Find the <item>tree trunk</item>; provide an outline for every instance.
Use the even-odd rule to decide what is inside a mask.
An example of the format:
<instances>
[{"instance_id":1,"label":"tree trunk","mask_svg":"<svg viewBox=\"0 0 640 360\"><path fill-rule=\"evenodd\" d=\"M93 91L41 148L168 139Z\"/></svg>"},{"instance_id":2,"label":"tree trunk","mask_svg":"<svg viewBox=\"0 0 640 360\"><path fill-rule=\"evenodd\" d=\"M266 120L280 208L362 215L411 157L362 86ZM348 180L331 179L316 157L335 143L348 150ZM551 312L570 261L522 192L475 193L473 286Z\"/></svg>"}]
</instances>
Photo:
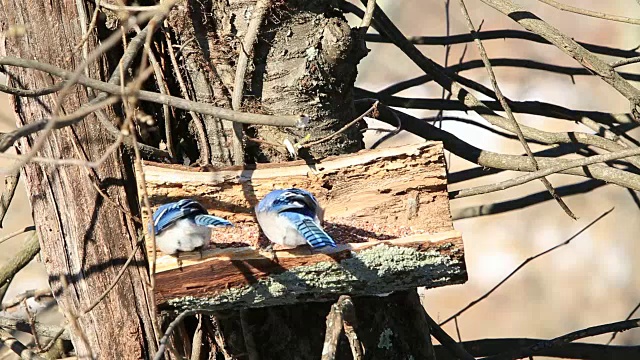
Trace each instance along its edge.
<instances>
[{"instance_id":1,"label":"tree trunk","mask_svg":"<svg viewBox=\"0 0 640 360\"><path fill-rule=\"evenodd\" d=\"M273 1L261 26L245 82L243 110L262 113L308 115L312 121L306 129L244 128L248 135L276 143L304 141L307 136L317 139L336 132L355 117L352 95L357 63L367 53L358 31L350 28L332 0L300 1ZM72 319L107 288L136 244L136 227L131 219L96 192L89 170L81 167L54 167L32 164L25 167L24 176L41 242L42 255L55 296L68 319ZM318 359L322 352L330 303L313 303L240 311L188 319L177 331L173 347L187 355L197 350L207 358L284 359ZM187 85L183 92L173 71L165 66L168 88L172 94L229 107L235 73L235 64L255 2L235 0L190 0L178 4L167 21L169 36L180 50L179 60ZM145 258L140 255L107 297L90 313L79 317L77 327L72 325L71 337L80 357L94 356L106 359L151 358L156 347ZM27 2L19 0L1 0L3 29L24 23L27 35L19 38L7 38L1 50L8 55L40 60L66 69L74 69L82 60L80 53L74 50L90 20L92 3L84 1ZM359 334L368 358L395 359L426 358L431 354L428 330L415 290L386 296L354 299ZM237 162L237 154L230 149L231 125L218 119L193 117L176 111L178 122L172 125L179 159L217 165ZM49 157L98 159L114 141L91 114L81 123L54 132L38 155ZM126 152L115 152L95 173L104 191L125 211L139 212L131 159ZM358 127L354 126L327 141L299 154L303 157L321 157L358 151L363 145ZM57 96L52 95L33 99L16 99L15 108L20 126L50 116ZM286 159L290 156L281 148L252 143L245 146L247 162L265 162ZM50 76L35 72L11 69L10 76L13 85L41 88L54 84ZM100 64L93 62L88 69L89 76L104 79L113 71L118 50L112 50ZM85 88L77 87L65 98L62 108L68 113L91 100ZM343 336L336 355L340 359L352 358L347 340ZM202 121L208 144L196 143L199 135L197 121ZM31 137L20 142L20 152L28 153L35 139ZM204 340L192 348L190 337L195 330ZM89 35L89 49L96 48L97 38ZM158 142L160 131L144 137ZM162 113L158 108L142 104L151 113ZM201 157L206 145L212 154L205 160ZM164 51L161 63L171 64ZM98 33L105 31L104 25L98 24Z\"/></svg>"},{"instance_id":2,"label":"tree trunk","mask_svg":"<svg viewBox=\"0 0 640 360\"><path fill-rule=\"evenodd\" d=\"M136 228L133 221L99 195L90 176L92 170L80 167L55 167L30 163L22 171L31 204L34 222L40 239L42 260L48 272L50 284L57 301L67 320L74 314L78 314L99 296L114 279L137 242ZM148 278L144 253L140 252L114 289L89 313L78 318L79 331L72 326L71 337L80 358L88 358L92 352L95 357L106 359L128 359L147 358L155 352L156 347L149 298ZM5 55L37 60L72 70L82 62L82 53L73 49L82 39L81 27L86 27L92 12L85 12L86 1L38 1L4 0L0 2L2 29L24 26L25 36L3 38L0 51ZM74 126L54 131L38 155L54 158L82 158L82 154L92 161L101 157L113 140L97 122L95 115L90 115L82 122ZM137 198L130 157L117 151L106 159L104 164L96 170L97 184L114 201L126 211L138 212L136 202ZM14 98L14 108L19 126L50 117L57 95L53 94L36 98ZM10 78L10 85L34 89L48 87L59 81L46 74L32 70L11 68L6 70ZM84 87L74 87L62 103L63 112L70 113L90 100ZM88 69L89 75L95 78L104 78L100 62L93 62ZM37 136L21 139L18 149L22 153L28 153ZM89 51L96 47L96 39L92 35L89 39ZM79 19L86 19L84 25Z\"/></svg>"},{"instance_id":3,"label":"tree trunk","mask_svg":"<svg viewBox=\"0 0 640 360\"><path fill-rule=\"evenodd\" d=\"M245 128L247 135L281 145L286 138L295 144L308 136L318 139L334 133L355 118L352 94L358 62L368 52L356 28L351 30L332 0L274 2L260 28L251 67L246 73L243 110L276 114L305 114L311 117L311 125L304 129L281 129L263 126ZM239 51L250 51L240 47L254 8L255 1L192 1L170 17L169 23L176 37L182 41L196 38L185 46L186 70L198 68L188 76L192 79L209 78L205 93L213 95L212 102L230 104L229 96L232 92L236 61ZM217 342L235 359L318 359L322 353L327 316L332 303L312 303L228 312L210 319L221 328L225 343ZM415 290L384 297L355 298L354 302L359 324L359 335L366 350L366 357L373 359L427 359L431 350L428 328ZM300 154L304 158L319 158L358 151L363 148L362 137L356 125L343 133ZM248 142L246 162L270 162L290 159L285 149ZM350 359L352 354L344 335L338 347L337 359ZM202 82L194 81L193 89L201 88ZM216 147L220 140L210 139L211 146ZM183 331L183 345L190 340ZM217 355L223 356L225 352L220 350ZM197 325L191 321L191 330ZM196 62L199 66L188 66Z\"/></svg>"}]
</instances>

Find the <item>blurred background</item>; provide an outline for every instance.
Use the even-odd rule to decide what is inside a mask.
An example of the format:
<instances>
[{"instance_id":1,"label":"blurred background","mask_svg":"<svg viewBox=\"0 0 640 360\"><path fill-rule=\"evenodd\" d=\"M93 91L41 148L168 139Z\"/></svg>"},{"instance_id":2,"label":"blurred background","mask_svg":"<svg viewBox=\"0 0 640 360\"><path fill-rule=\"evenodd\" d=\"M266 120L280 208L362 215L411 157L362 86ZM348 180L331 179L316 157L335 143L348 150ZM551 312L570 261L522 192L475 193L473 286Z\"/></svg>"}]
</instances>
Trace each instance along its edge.
<instances>
[{"instance_id":1,"label":"blurred background","mask_svg":"<svg viewBox=\"0 0 640 360\"><path fill-rule=\"evenodd\" d=\"M606 184L586 194L568 196L563 198L579 219L570 219L555 202L551 201L500 214L456 220L453 224L463 235L469 280L466 284L421 291L426 309L436 321L444 320L492 288L525 260L566 240L604 212L615 207L612 213L567 245L528 264L488 298L459 317L458 322L461 340L504 337L552 338L586 327L623 320L640 301L640 209L628 190ZM581 110L597 110L614 113L629 112L628 102L605 82L594 76L569 76L519 68L494 67L503 94L514 100L539 100ZM469 33L456 1L378 0L379 4L407 36L438 36ZM520 4L576 40L623 49L633 49L640 45L640 32L636 26L567 13L533 0L521 0ZM376 92L395 83L421 75L420 69L391 44L369 43L370 53L360 64L356 86ZM553 46L518 40L484 40L490 58L518 58L574 67L581 66ZM443 121L442 128L479 148L507 154L523 154L522 146L516 141L506 140L478 127L451 121ZM454 215L465 209L522 197L546 190L538 180L506 191L451 201L451 209ZM478 1L468 1L467 5L475 26L481 30L522 29L515 22ZM32 224L30 208L23 185L19 186L0 232L1 237ZM561 0L565 4L601 12L639 18L640 4L635 0L624 0L608 2L592 0ZM47 287L43 265L34 261L13 280L5 298L12 298L26 290ZM536 116L515 114L518 122L551 131L592 131L580 124ZM479 59L475 43L450 46L447 63L451 65L463 61ZM395 94L402 97L440 98L443 91L433 82ZM514 172L502 172L475 180L451 184L449 190L453 190L501 181L516 176ZM7 96L0 93L0 132L13 130L12 107ZM25 234L0 244L0 262L5 262L12 257L29 235ZM442 46L419 46L425 55L444 66L447 49ZM618 335L613 344L640 344L640 330L636 329ZM477 166L452 155L447 156L450 174ZM485 68L479 68L462 74L491 88ZM562 175L555 175L548 178L555 187L580 182L586 179ZM414 136L402 133L382 144L388 147L422 140ZM445 114L475 119L481 123L490 125L476 115L446 110ZM436 116L435 111L401 109L419 117ZM370 131L366 133L368 144L385 134ZM640 73L640 66L636 64L620 68L624 72ZM583 341L603 343L610 339L608 334ZM455 338L456 327L452 321L443 328ZM391 127L373 120L368 120L373 127ZM353 17L348 16L354 27L360 22ZM545 147L532 145L533 152ZM607 61L617 60L601 56Z\"/></svg>"}]
</instances>

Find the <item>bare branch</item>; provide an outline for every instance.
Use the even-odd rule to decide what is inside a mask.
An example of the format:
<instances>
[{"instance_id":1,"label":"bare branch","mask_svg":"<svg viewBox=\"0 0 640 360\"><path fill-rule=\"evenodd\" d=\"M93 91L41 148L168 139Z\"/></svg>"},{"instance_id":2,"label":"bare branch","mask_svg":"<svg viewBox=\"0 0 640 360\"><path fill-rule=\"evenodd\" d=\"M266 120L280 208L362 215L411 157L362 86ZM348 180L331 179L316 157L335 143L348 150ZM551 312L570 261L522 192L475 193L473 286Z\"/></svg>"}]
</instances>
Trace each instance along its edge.
<instances>
[{"instance_id":1,"label":"bare branch","mask_svg":"<svg viewBox=\"0 0 640 360\"><path fill-rule=\"evenodd\" d=\"M640 319L634 319L600 325L572 332L551 340L543 341L531 346L516 351L489 357L486 357L485 360L504 360L517 359L529 356L537 355L538 352L563 345L579 339L616 331L623 331L635 328L640 327Z\"/></svg>"},{"instance_id":2,"label":"bare branch","mask_svg":"<svg viewBox=\"0 0 640 360\"><path fill-rule=\"evenodd\" d=\"M0 308L3 311L8 309L19 305L25 300L29 298L34 298L37 302L43 298L52 298L53 296L52 292L50 288L44 288L37 290L29 290L24 292L20 294L16 297L5 302L3 302Z\"/></svg>"},{"instance_id":3,"label":"bare branch","mask_svg":"<svg viewBox=\"0 0 640 360\"><path fill-rule=\"evenodd\" d=\"M620 16L607 14L588 10L580 8L567 5L551 0L537 0L558 9L564 11L596 18L614 21L618 22L631 24L640 25L640 19L638 19Z\"/></svg>"},{"instance_id":4,"label":"bare branch","mask_svg":"<svg viewBox=\"0 0 640 360\"><path fill-rule=\"evenodd\" d=\"M482 40L509 39L519 39L544 44L552 44L541 36L527 31L513 30L489 30L487 31L480 31L476 34ZM439 45L443 46L466 43L474 40L471 34L459 34L447 36L413 36L407 37L407 40L416 45ZM577 41L584 48L594 53L625 58L630 58L640 56L640 53L634 50L627 50ZM381 43L389 43L392 41L381 34L365 34L366 42ZM349 3L343 2L344 9L350 12L355 8L360 12L355 12L357 16L363 17L363 11Z\"/></svg>"},{"instance_id":5,"label":"bare branch","mask_svg":"<svg viewBox=\"0 0 640 360\"><path fill-rule=\"evenodd\" d=\"M299 145L300 148L307 148L327 141L345 131L352 126L363 119L365 117L376 111L378 104L377 100L369 109L334 133L332 133L327 136L320 139L315 140L307 142L301 142Z\"/></svg>"},{"instance_id":6,"label":"bare branch","mask_svg":"<svg viewBox=\"0 0 640 360\"><path fill-rule=\"evenodd\" d=\"M12 200L16 190L19 181L20 173L19 171L5 176L5 188L0 198L0 228L2 228L2 224Z\"/></svg>"},{"instance_id":7,"label":"bare branch","mask_svg":"<svg viewBox=\"0 0 640 360\"><path fill-rule=\"evenodd\" d=\"M397 122L389 112L393 111L401 118L404 130L429 140L443 141L445 148L454 154L473 163L486 167L506 170L525 171L530 172L534 170L527 158L516 155L501 154L480 149L461 140L452 134L400 111L390 110L385 107L379 107L380 113L379 119L394 126ZM584 168L575 168L562 171L563 173L607 181L631 189L640 190L640 176L620 169L598 165L591 165ZM544 157L536 158L542 169L569 161L564 159L551 159ZM374 100L360 101L356 104L357 111L364 111Z\"/></svg>"},{"instance_id":8,"label":"bare branch","mask_svg":"<svg viewBox=\"0 0 640 360\"><path fill-rule=\"evenodd\" d=\"M43 360L45 359L35 354L30 350L23 344L13 337L10 333L5 330L0 328L0 340L6 347L10 349L15 353L20 356L21 359L26 360Z\"/></svg>"},{"instance_id":9,"label":"bare branch","mask_svg":"<svg viewBox=\"0 0 640 360\"><path fill-rule=\"evenodd\" d=\"M366 9L363 17L359 26L359 28L362 34L366 34L367 31L371 24L371 23L376 5L376 0L367 0L366 7Z\"/></svg>"},{"instance_id":10,"label":"bare branch","mask_svg":"<svg viewBox=\"0 0 640 360\"><path fill-rule=\"evenodd\" d=\"M640 148L625 150L601 155L597 155L582 159L574 160L570 160L564 163L553 166L524 175L519 177L494 184L482 186L450 192L450 197L454 199L498 191L521 185L539 178L573 168L586 166L598 163L606 162L631 156L640 155Z\"/></svg>"},{"instance_id":11,"label":"bare branch","mask_svg":"<svg viewBox=\"0 0 640 360\"><path fill-rule=\"evenodd\" d=\"M468 27L476 43L483 62L492 84L493 89L513 128L528 157L531 159L532 164L535 169L539 169L538 164L527 142L520 126L512 112L507 101L499 87L488 56L484 47L480 39L475 36L476 32L475 28L472 22L463 0L459 0L460 6ZM544 177L539 177L547 190L565 212L568 215L575 220L576 216L556 192L549 180Z\"/></svg>"},{"instance_id":12,"label":"bare branch","mask_svg":"<svg viewBox=\"0 0 640 360\"><path fill-rule=\"evenodd\" d=\"M559 49L570 56L584 67L592 71L628 99L631 103L632 112L636 118L640 117L637 112L637 108L640 104L640 91L625 80L610 66L602 60L581 46L572 39L530 12L525 10L514 3L510 0L483 0L481 1L508 16L525 28L543 37L553 44Z\"/></svg>"},{"instance_id":13,"label":"bare branch","mask_svg":"<svg viewBox=\"0 0 640 360\"><path fill-rule=\"evenodd\" d=\"M1 92L21 97L35 97L42 96L54 93L61 90L65 84L64 82L60 82L48 87L40 89L34 89L34 90L14 88L6 85L0 84L0 92Z\"/></svg>"},{"instance_id":14,"label":"bare branch","mask_svg":"<svg viewBox=\"0 0 640 360\"><path fill-rule=\"evenodd\" d=\"M37 255L40 250L40 246L37 234L35 232L24 244L20 251L7 262L0 270L0 286L8 282Z\"/></svg>"},{"instance_id":15,"label":"bare branch","mask_svg":"<svg viewBox=\"0 0 640 360\"><path fill-rule=\"evenodd\" d=\"M435 339L437 339L447 351L457 359L466 360L474 360L475 358L466 351L466 349L459 344L452 338L426 313L425 313L431 333Z\"/></svg>"},{"instance_id":16,"label":"bare branch","mask_svg":"<svg viewBox=\"0 0 640 360\"><path fill-rule=\"evenodd\" d=\"M495 286L486 293L463 308L439 324L441 326L449 322L462 314L489 296L509 279L530 262L549 253L550 253L559 248L569 244L569 243L613 211L613 208L609 209L581 229L568 239L559 244L548 249L534 256L528 258Z\"/></svg>"},{"instance_id":17,"label":"bare branch","mask_svg":"<svg viewBox=\"0 0 640 360\"><path fill-rule=\"evenodd\" d=\"M12 329L23 332L31 334L35 332L44 337L53 338L62 330L63 332L59 337L64 340L70 340L68 332L64 331L64 328L59 326L53 325L47 325L39 323L35 323L35 328L31 326L29 322L22 319L14 319L10 318L0 317L0 328L5 328Z\"/></svg>"},{"instance_id":18,"label":"bare branch","mask_svg":"<svg viewBox=\"0 0 640 360\"><path fill-rule=\"evenodd\" d=\"M625 319L626 320L630 320L631 318L640 307L640 303L638 303L632 310L629 314ZM612 335L610 339L607 341L607 345L608 345L615 339L617 335L620 331L615 331Z\"/></svg>"},{"instance_id":19,"label":"bare branch","mask_svg":"<svg viewBox=\"0 0 640 360\"><path fill-rule=\"evenodd\" d=\"M197 102L185 100L186 99L161 94L149 91L139 91L133 92L125 89L124 93L118 85L108 83L101 81L80 76L77 81L77 83L111 94L123 96L135 96L140 100L163 104L189 111L193 111L232 121L248 124L277 126L286 127L301 127L305 126L308 119L303 115L285 115L281 116L257 114L239 112L231 110ZM0 65L8 65L34 69L46 72L59 77L66 79L70 78L72 74L68 71L56 67L51 65L32 60L9 57L0 57Z\"/></svg>"},{"instance_id":20,"label":"bare branch","mask_svg":"<svg viewBox=\"0 0 640 360\"><path fill-rule=\"evenodd\" d=\"M232 95L232 108L236 111L240 111L243 95L245 78L249 57L252 56L254 45L256 41L258 32L267 11L271 5L271 0L258 0L255 5L251 14L251 19L249 22L243 41L239 48L238 60L237 60L234 84ZM243 135L243 129L241 123L234 123L233 127L234 134L233 141L234 164L244 164L244 158Z\"/></svg>"},{"instance_id":21,"label":"bare branch","mask_svg":"<svg viewBox=\"0 0 640 360\"><path fill-rule=\"evenodd\" d=\"M1 238L0 239L0 244L13 238L24 233L31 231L35 231L36 227L32 225L16 231L5 236Z\"/></svg>"},{"instance_id":22,"label":"bare branch","mask_svg":"<svg viewBox=\"0 0 640 360\"><path fill-rule=\"evenodd\" d=\"M514 112L550 117L564 120L579 121L582 117L586 117L600 123L609 125L622 124L637 124L629 113L609 113L597 111L575 110L564 107L554 104L537 101L509 101L510 106ZM377 93L366 90L360 88L356 88L356 95L360 98L374 98L379 100L389 106L431 110L441 110L468 111L467 107L458 101L428 98L410 98L394 96L389 96L381 93ZM495 101L484 101L484 104L492 110L497 111L501 109L499 102Z\"/></svg>"},{"instance_id":23,"label":"bare branch","mask_svg":"<svg viewBox=\"0 0 640 360\"><path fill-rule=\"evenodd\" d=\"M188 111L189 114L198 132L198 145L201 152L200 157L200 163L203 165L209 165L211 161L210 144L208 143L206 131L203 121L194 111ZM165 40L167 44L167 49L174 73L180 87L181 93L186 100L190 100L188 90L177 61L170 35L165 31ZM171 137L170 133L170 129L165 129L167 140Z\"/></svg>"},{"instance_id":24,"label":"bare branch","mask_svg":"<svg viewBox=\"0 0 640 360\"><path fill-rule=\"evenodd\" d=\"M536 193L517 198L499 202L467 207L459 209L452 210L452 220L459 220L483 216L498 214L516 210L520 210L533 205L539 204L552 199L550 195L545 191L541 191ZM597 180L588 180L579 183L557 187L556 190L561 196L567 196L583 194L589 192L605 185L605 182Z\"/></svg>"},{"instance_id":25,"label":"bare branch","mask_svg":"<svg viewBox=\"0 0 640 360\"><path fill-rule=\"evenodd\" d=\"M598 344L582 343L571 343L560 346L541 350L536 353L536 356L553 357L567 359L605 359L628 360L636 360L640 351L640 346L610 346ZM484 339L462 342L461 345L476 357L491 356L511 349L515 350L524 347L531 346L544 341L540 339L518 338L506 338L504 339ZM441 345L435 347L438 360L457 360L458 357L453 356Z\"/></svg>"}]
</instances>

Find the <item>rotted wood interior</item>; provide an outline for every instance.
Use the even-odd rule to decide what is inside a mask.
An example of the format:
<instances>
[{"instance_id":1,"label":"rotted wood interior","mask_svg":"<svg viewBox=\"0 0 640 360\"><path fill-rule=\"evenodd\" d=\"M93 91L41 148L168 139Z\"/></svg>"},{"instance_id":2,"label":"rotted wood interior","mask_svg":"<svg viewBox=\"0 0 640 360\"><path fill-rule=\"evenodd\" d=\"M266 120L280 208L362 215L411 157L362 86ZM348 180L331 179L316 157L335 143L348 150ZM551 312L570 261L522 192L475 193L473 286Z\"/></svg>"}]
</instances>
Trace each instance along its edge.
<instances>
[{"instance_id":1,"label":"rotted wood interior","mask_svg":"<svg viewBox=\"0 0 640 360\"><path fill-rule=\"evenodd\" d=\"M163 307L220 309L224 308L266 306L305 301L320 301L335 298L341 294L370 295L422 286L433 287L466 282L463 246L460 234L453 229L449 206L442 144L436 141L422 144L364 151L354 154L324 159L311 165L302 161L246 167L232 167L207 171L182 166L145 163L147 187L153 209L161 204L190 197L202 203L210 213L233 221L236 227L214 230L210 247L200 252L180 254L179 259L157 252L156 299ZM314 250L304 247L291 250L264 251L268 242L260 232L253 215L253 206L271 190L286 187L304 188L312 192L325 210L323 226L338 244L338 248ZM147 252L153 249L147 238Z\"/></svg>"}]
</instances>

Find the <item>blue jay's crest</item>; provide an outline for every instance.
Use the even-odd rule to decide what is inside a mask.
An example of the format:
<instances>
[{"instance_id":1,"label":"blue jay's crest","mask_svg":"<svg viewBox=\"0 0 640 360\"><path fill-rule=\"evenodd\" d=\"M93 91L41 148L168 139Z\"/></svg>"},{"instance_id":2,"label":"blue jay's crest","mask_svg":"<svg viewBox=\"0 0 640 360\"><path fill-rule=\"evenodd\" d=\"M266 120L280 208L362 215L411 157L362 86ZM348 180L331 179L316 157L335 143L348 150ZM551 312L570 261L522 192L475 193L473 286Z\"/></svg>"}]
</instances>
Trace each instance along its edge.
<instances>
[{"instance_id":1,"label":"blue jay's crest","mask_svg":"<svg viewBox=\"0 0 640 360\"><path fill-rule=\"evenodd\" d=\"M162 205L155 211L152 217L154 230L156 235L175 223L180 219L200 217L202 223L197 225L210 227L223 225L227 226L226 223L231 224L231 223L225 220L209 215L206 209L201 204L194 200L188 199L184 199L179 201ZM214 223L218 223L222 225L214 225ZM208 219L207 217L210 217L214 219Z\"/></svg>"},{"instance_id":2,"label":"blue jay's crest","mask_svg":"<svg viewBox=\"0 0 640 360\"><path fill-rule=\"evenodd\" d=\"M233 226L232 223L224 219L215 216L209 215L197 215L193 218L196 225L208 227Z\"/></svg>"},{"instance_id":3,"label":"blue jay's crest","mask_svg":"<svg viewBox=\"0 0 640 360\"><path fill-rule=\"evenodd\" d=\"M261 227L266 236L273 242L287 246L304 244L305 242L314 248L329 246L336 247L335 241L320 227L319 217L322 213L322 209L313 195L305 190L294 188L273 190L263 198L256 207L256 216Z\"/></svg>"},{"instance_id":4,"label":"blue jay's crest","mask_svg":"<svg viewBox=\"0 0 640 360\"><path fill-rule=\"evenodd\" d=\"M263 208L272 207L279 213L284 211L297 209L302 210L306 210L311 213L307 215L312 216L317 213L320 207L314 196L306 190L294 188L288 188L290 189L275 190L269 193L258 205L258 207L262 206Z\"/></svg>"}]
</instances>

